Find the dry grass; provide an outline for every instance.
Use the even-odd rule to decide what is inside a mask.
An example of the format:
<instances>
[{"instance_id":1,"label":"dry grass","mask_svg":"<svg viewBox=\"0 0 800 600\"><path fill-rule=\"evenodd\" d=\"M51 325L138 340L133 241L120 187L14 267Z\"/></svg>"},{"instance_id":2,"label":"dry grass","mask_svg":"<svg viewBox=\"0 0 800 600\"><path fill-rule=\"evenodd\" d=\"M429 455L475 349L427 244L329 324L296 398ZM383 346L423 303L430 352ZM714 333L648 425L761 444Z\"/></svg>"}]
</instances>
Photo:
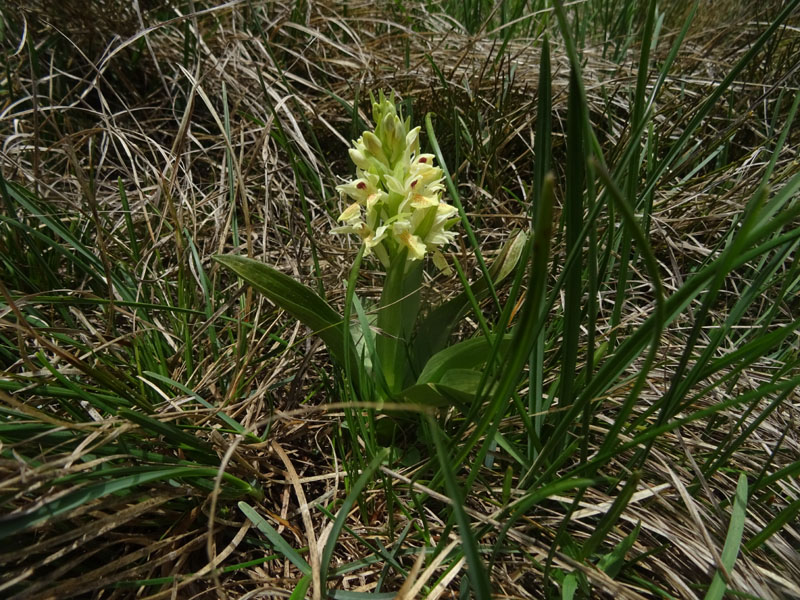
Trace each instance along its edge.
<instances>
[{"instance_id":1,"label":"dry grass","mask_svg":"<svg viewBox=\"0 0 800 600\"><path fill-rule=\"evenodd\" d=\"M351 169L345 149L357 130L342 103L371 90L392 89L413 104L416 120L430 110L468 212L488 256L498 249L508 229L525 226L532 162L540 39L513 39L504 50L490 35L471 35L425 4L319 3L138 3L107 2L93 3L11 3L3 10L17 33L27 26L24 43L9 35L4 43L7 78L0 113L2 177L36 192L53 216L102 258L107 274L117 261L130 263L139 302L161 305L186 293L193 307L204 306L201 266L215 290L231 286L226 305L215 306L213 318L193 313L181 338L162 311L149 322L125 305L70 305L71 324L51 305L36 302L41 289L3 286L6 300L0 307L0 333L20 347L17 360L3 358L4 380L29 383L33 391L0 391L0 402L64 433L63 449L50 438L38 445L37 434L7 446L0 463L0 495L5 505L28 509L63 492L51 482L121 458L133 467L142 458L120 445L118 456L95 453L138 431L135 424L103 415L79 425L35 384L59 381L34 360L37 351L47 354L62 378L110 364L120 373L134 339L152 329L164 336L169 378L182 383L258 435L269 429L269 443L257 444L214 429L216 409L203 408L191 395L170 389L159 420L189 419L232 475L260 484L265 498L253 503L294 548L314 547L329 523L319 511L302 511L346 494L343 460L349 451L338 428L343 415L320 343L249 290L239 291L210 261L222 250L256 257L316 288L318 275L332 303L342 304L345 280L356 248L328 234L340 209L333 189ZM35 530L0 553L0 596L13 589L13 598L227 598L286 597L297 584L299 572L283 557L252 565L272 550L243 541L260 535L221 492L159 482L143 494L105 496ZM553 567L583 570L598 597L656 598L643 579L680 598L700 598L719 558L738 470L758 473L773 447L772 472L800 461L799 400L795 390L698 493L685 493L696 479L692 460L720 444L719 436L742 416L736 407L717 415L714 428L697 421L659 438L641 476L640 489L608 539L619 541L640 522L642 531L630 553L643 556L633 570L642 580L618 581L559 550ZM779 91L798 93L797 29L784 31L767 66L754 68L707 122L700 147L654 196L653 242L669 292L712 253L759 182L769 156L764 145ZM377 559L338 577L338 590L400 590L410 597L452 567L427 597L456 598L465 561L431 566L410 576L384 575L380 547L409 571L423 540L456 535L438 513L450 500L434 491L424 509L415 505L414 467L384 469L385 487L367 493L349 518L331 568L372 556ZM688 116L744 51L758 29L746 12L722 23L705 7L660 98L654 121L665 144L679 135ZM534 519L520 521L508 533L516 551L501 556L491 573L498 598L542 598L540 565L573 496L546 500ZM603 57L600 46L586 48L583 68L593 122L611 164L625 138L636 74L634 49L619 63ZM759 550L739 557L729 585L759 599L800 597L800 531L790 521ZM467 505L474 523L486 525L485 545L494 543L504 472L486 469ZM556 40L553 47L554 167L563 171L568 59ZM664 394L682 349L685 321L669 328L640 409ZM578 540L592 535L592 516L612 506L608 490L589 489L571 519L570 532ZM652 301L645 274L638 273L619 329L631 329L648 316ZM67 268L55 274L73 298L110 296L105 284ZM797 172L800 129L794 127L771 180L776 187ZM717 394L753 389L776 368L766 356ZM729 139L728 157L691 173L710 145ZM620 386L598 408L598 426L609 423L626 390ZM17 308L39 306L47 327L12 319ZM454 114L475 143L455 156ZM786 482L783 496L763 499L775 509L796 502L800 490ZM134 261L120 188L125 192L140 253ZM375 298L380 281L377 273L364 271L359 292ZM456 285L437 275L431 297L450 295ZM758 505L749 514L746 539L760 528ZM162 585L119 587L114 584L162 577ZM612 312L613 289L599 299L604 320ZM456 254L471 275L476 268L466 248ZM780 308L789 322L798 310L796 297ZM152 451L170 454L168 444L153 436ZM70 431L87 434L77 447L66 442ZM210 327L215 328L220 352L211 350ZM394 541L407 535L405 547L394 555ZM736 299L735 278L723 298Z\"/></svg>"}]
</instances>

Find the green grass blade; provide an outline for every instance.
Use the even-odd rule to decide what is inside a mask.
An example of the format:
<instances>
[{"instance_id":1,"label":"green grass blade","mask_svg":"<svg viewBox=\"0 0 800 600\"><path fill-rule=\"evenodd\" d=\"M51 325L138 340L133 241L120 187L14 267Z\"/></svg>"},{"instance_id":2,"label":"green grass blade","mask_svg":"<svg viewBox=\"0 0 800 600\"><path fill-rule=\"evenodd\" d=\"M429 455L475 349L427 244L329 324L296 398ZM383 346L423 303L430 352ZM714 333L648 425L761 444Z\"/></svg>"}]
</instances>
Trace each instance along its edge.
<instances>
[{"instance_id":1,"label":"green grass blade","mask_svg":"<svg viewBox=\"0 0 800 600\"><path fill-rule=\"evenodd\" d=\"M333 553L340 534L348 516L358 498L377 470L389 455L389 448L382 448L375 456L353 485L338 511L324 548L321 554L320 563L320 580L323 586L327 585L327 578Z\"/></svg>"},{"instance_id":2,"label":"green grass blade","mask_svg":"<svg viewBox=\"0 0 800 600\"><path fill-rule=\"evenodd\" d=\"M307 562L285 540L252 506L243 501L239 501L238 506L242 512L261 532L265 534L276 550L297 567L309 581L305 584L306 590L310 582L311 568ZM302 584L298 584L298 588Z\"/></svg>"},{"instance_id":3,"label":"green grass blade","mask_svg":"<svg viewBox=\"0 0 800 600\"><path fill-rule=\"evenodd\" d=\"M746 514L748 495L748 487L746 475L742 473L739 478L729 526L721 556L722 567L729 573L732 571L739 552L746 519ZM706 593L705 600L722 600L726 590L725 580L718 570L714 576L713 580Z\"/></svg>"},{"instance_id":4,"label":"green grass blade","mask_svg":"<svg viewBox=\"0 0 800 600\"><path fill-rule=\"evenodd\" d=\"M773 535L782 529L788 523L795 521L800 510L800 499L793 502L787 507L761 531L747 542L744 546L747 551L751 552L755 551L760 547Z\"/></svg>"},{"instance_id":5,"label":"green grass blade","mask_svg":"<svg viewBox=\"0 0 800 600\"><path fill-rule=\"evenodd\" d=\"M129 420L155 436L163 436L168 443L175 446L199 451L216 463L218 460L210 445L200 438L185 431L173 424L123 407L119 409L118 416Z\"/></svg>"},{"instance_id":6,"label":"green grass blade","mask_svg":"<svg viewBox=\"0 0 800 600\"><path fill-rule=\"evenodd\" d=\"M566 252L582 253L583 240L580 236L583 223L586 159L583 140L582 99L579 94L576 70L571 69L570 76L567 122L567 153L565 201L564 212ZM582 261L576 261L564 275L564 306L561 351L561 373L567 375L561 377L559 396L559 405L568 408L573 404L573 385L575 378L571 376L576 370L582 311Z\"/></svg>"},{"instance_id":7,"label":"green grass blade","mask_svg":"<svg viewBox=\"0 0 800 600\"><path fill-rule=\"evenodd\" d=\"M532 193L533 199L530 209L534 227L538 224L537 208L542 199L546 177L551 168L552 158L552 82L549 37L545 35L542 44L539 68L536 135L534 142L534 176ZM529 357L530 381L528 397L528 412L533 415L533 435L529 435L528 452L528 460L533 460L536 454L541 448L539 438L546 416L546 402L544 396L544 349L545 339L544 330L540 328ZM543 294L538 300L540 304L534 308L540 316L543 311L545 298Z\"/></svg>"},{"instance_id":8,"label":"green grass blade","mask_svg":"<svg viewBox=\"0 0 800 600\"><path fill-rule=\"evenodd\" d=\"M249 432L237 421L225 413L220 407L216 407L201 397L198 393L166 376L150 371L145 371L144 374L151 378L176 388L188 395L192 396L195 400L208 409L215 410L218 417L235 431L240 434L248 436L253 440L264 441L253 434Z\"/></svg>"},{"instance_id":9,"label":"green grass blade","mask_svg":"<svg viewBox=\"0 0 800 600\"><path fill-rule=\"evenodd\" d=\"M475 425L474 430L461 449L455 464L461 465L472 450L494 421L500 407L506 402L520 378L525 363L529 356L540 330L545 315L539 311L546 287L550 249L552 238L552 219L555 196L553 175L548 175L545 179L545 184L537 210L535 230L532 240L531 265L528 289L519 320L513 331L511 345L498 377L489 407Z\"/></svg>"},{"instance_id":10,"label":"green grass blade","mask_svg":"<svg viewBox=\"0 0 800 600\"><path fill-rule=\"evenodd\" d=\"M487 287L496 307L500 308L500 303L495 288L494 283L491 277L473 230L470 224L458 193L445 162L434 131L430 113L425 116L426 131L428 135L429 141L436 157L439 165L443 172L446 185L454 205L458 209L461 219L461 223L467 235L471 248L475 255L482 274L486 281Z\"/></svg>"},{"instance_id":11,"label":"green grass blade","mask_svg":"<svg viewBox=\"0 0 800 600\"><path fill-rule=\"evenodd\" d=\"M451 500L451 505L461 538L462 548L467 561L469 578L472 584L472 590L474 597L478 600L491 600L491 586L488 573L479 552L478 544L463 505L463 495L458 485L452 464L445 448L437 425L434 420L429 418L428 423L432 433L439 463L447 492Z\"/></svg>"},{"instance_id":12,"label":"green grass blade","mask_svg":"<svg viewBox=\"0 0 800 600\"><path fill-rule=\"evenodd\" d=\"M578 478L568 477L529 491L522 497L502 509L501 515L497 517L498 521L503 522L503 526L497 535L492 561L496 560L498 554L509 531L519 519L526 515L531 509L549 497L562 494L572 490L580 490L596 484L598 480L591 478Z\"/></svg>"},{"instance_id":13,"label":"green grass blade","mask_svg":"<svg viewBox=\"0 0 800 600\"><path fill-rule=\"evenodd\" d=\"M607 513L605 513L587 541L582 546L580 552L580 558L585 559L593 555L605 539L608 534L617 524L620 517L627 507L632 497L636 490L641 477L641 472L636 471L632 474L619 493Z\"/></svg>"},{"instance_id":14,"label":"green grass blade","mask_svg":"<svg viewBox=\"0 0 800 600\"><path fill-rule=\"evenodd\" d=\"M78 488L54 500L47 502L32 510L20 513L6 515L0 519L0 539L5 539L30 527L42 524L90 502L112 494L128 491L138 486L155 481L168 481L174 478L212 478L218 475L218 469L210 467L191 467L187 466L141 472ZM248 493L257 493L251 486L226 473L226 481L235 484Z\"/></svg>"},{"instance_id":15,"label":"green grass blade","mask_svg":"<svg viewBox=\"0 0 800 600\"><path fill-rule=\"evenodd\" d=\"M481 277L453 298L438 305L426 315L422 317L417 327L413 356L417 370L421 371L432 356L445 348L453 331L460 322L467 309L476 301L484 299L489 292L488 281L486 277ZM522 230L511 234L489 269L490 278L496 285L503 281L516 269L524 253L528 237ZM461 275L460 267L457 262L455 266Z\"/></svg>"},{"instance_id":16,"label":"green grass blade","mask_svg":"<svg viewBox=\"0 0 800 600\"><path fill-rule=\"evenodd\" d=\"M800 3L800 0L789 0L778 15L773 19L769 26L749 48L710 95L706 98L691 120L685 127L681 135L672 145L666 156L659 161L647 184L640 194L640 198L646 197L654 190L664 172L675 167L674 162L687 144L695 138L696 130L706 118L719 100L728 90L748 64L754 59L778 29L796 9Z\"/></svg>"},{"instance_id":17,"label":"green grass blade","mask_svg":"<svg viewBox=\"0 0 800 600\"><path fill-rule=\"evenodd\" d=\"M382 448L375 456L357 479L338 511L320 557L320 580L323 586L327 584L328 573L335 546L346 520L358 497L367 485L374 474L389 455L389 448Z\"/></svg>"}]
</instances>

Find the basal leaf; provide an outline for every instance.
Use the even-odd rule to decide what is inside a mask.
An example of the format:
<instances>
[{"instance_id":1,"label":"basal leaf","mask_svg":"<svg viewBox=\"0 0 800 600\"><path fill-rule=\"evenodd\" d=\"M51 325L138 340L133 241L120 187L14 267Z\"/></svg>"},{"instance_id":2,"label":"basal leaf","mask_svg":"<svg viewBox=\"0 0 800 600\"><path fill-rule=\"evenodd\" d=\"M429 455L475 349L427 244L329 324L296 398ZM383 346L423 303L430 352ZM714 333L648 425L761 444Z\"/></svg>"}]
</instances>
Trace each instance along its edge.
<instances>
[{"instance_id":1,"label":"basal leaf","mask_svg":"<svg viewBox=\"0 0 800 600\"><path fill-rule=\"evenodd\" d=\"M429 359L418 378L416 383L440 382L445 375L452 369L473 369L486 362L493 344L482 335L459 342L440 351ZM511 338L509 334L502 339L500 351L503 352Z\"/></svg>"},{"instance_id":2,"label":"basal leaf","mask_svg":"<svg viewBox=\"0 0 800 600\"><path fill-rule=\"evenodd\" d=\"M326 344L331 354L337 361L343 363L346 350L352 352L352 344L346 344L341 325L343 318L323 299L311 289L286 275L261 262L245 257L229 255L215 255L215 260L235 273L254 288L266 296L274 303L313 330Z\"/></svg>"},{"instance_id":3,"label":"basal leaf","mask_svg":"<svg viewBox=\"0 0 800 600\"><path fill-rule=\"evenodd\" d=\"M414 348L414 359L418 368L422 368L430 357L444 348L454 328L470 305L469 294L465 291L440 305L430 312L419 323ZM521 231L511 235L498 256L494 260L489 271L493 284L498 284L510 274L516 267L527 243L528 235ZM479 301L487 296L491 290L485 276L470 285L472 295Z\"/></svg>"}]
</instances>

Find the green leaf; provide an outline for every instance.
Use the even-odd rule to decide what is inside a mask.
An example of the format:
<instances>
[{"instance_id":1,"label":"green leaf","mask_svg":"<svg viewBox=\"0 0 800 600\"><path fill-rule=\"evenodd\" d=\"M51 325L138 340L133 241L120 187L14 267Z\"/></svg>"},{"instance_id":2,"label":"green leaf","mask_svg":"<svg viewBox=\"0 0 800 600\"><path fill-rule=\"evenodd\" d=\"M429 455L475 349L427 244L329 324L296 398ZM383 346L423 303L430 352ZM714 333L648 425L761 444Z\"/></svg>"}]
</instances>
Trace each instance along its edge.
<instances>
[{"instance_id":1,"label":"green leaf","mask_svg":"<svg viewBox=\"0 0 800 600\"><path fill-rule=\"evenodd\" d=\"M748 487L746 475L742 473L739 478L728 531L721 555L722 565L727 572L731 572L733 568L740 549L746 516L746 510L748 494ZM725 580L719 571L715 574L704 600L721 600L725 594L726 588Z\"/></svg>"},{"instance_id":2,"label":"green leaf","mask_svg":"<svg viewBox=\"0 0 800 600\"><path fill-rule=\"evenodd\" d=\"M356 481L338 511L320 559L320 579L324 587L327 582L327 575L335 546L347 518L356 500L374 474L387 457L389 452L389 448L382 448L375 456Z\"/></svg>"},{"instance_id":3,"label":"green leaf","mask_svg":"<svg viewBox=\"0 0 800 600\"><path fill-rule=\"evenodd\" d=\"M562 600L572 600L578 588L578 580L574 574L570 573L564 577L564 580L562 586L562 594L561 596Z\"/></svg>"},{"instance_id":4,"label":"green leaf","mask_svg":"<svg viewBox=\"0 0 800 600\"><path fill-rule=\"evenodd\" d=\"M633 546L637 538L641 528L641 522L639 522L631 533L629 534L618 543L611 552L603 556L598 562L597 567L611 577L616 578L624 565L625 561L625 557Z\"/></svg>"},{"instance_id":5,"label":"green leaf","mask_svg":"<svg viewBox=\"0 0 800 600\"><path fill-rule=\"evenodd\" d=\"M473 369L485 363L492 348L492 343L485 336L477 336L457 343L438 352L429 359L418 378L416 383L421 384L430 382L437 383L441 382L443 377L450 371L457 368L464 369ZM506 335L501 342L501 353L506 349L511 339L511 335Z\"/></svg>"},{"instance_id":6,"label":"green leaf","mask_svg":"<svg viewBox=\"0 0 800 600\"><path fill-rule=\"evenodd\" d=\"M288 276L258 261L245 257L229 255L215 255L215 260L235 273L281 308L306 325L322 338L332 356L339 362L344 364L345 352L352 352L352 343L346 343L341 325L344 319L323 299L311 289Z\"/></svg>"},{"instance_id":7,"label":"green leaf","mask_svg":"<svg viewBox=\"0 0 800 600\"><path fill-rule=\"evenodd\" d=\"M456 368L446 371L440 381L441 386L450 388L470 394L474 396L477 393L483 377L483 373L472 369L462 368Z\"/></svg>"},{"instance_id":8,"label":"green leaf","mask_svg":"<svg viewBox=\"0 0 800 600\"><path fill-rule=\"evenodd\" d=\"M474 399L474 394L439 384L429 383L412 385L404 390L399 394L399 398L404 402L408 403L434 407L447 407L457 405L467 407Z\"/></svg>"},{"instance_id":9,"label":"green leaf","mask_svg":"<svg viewBox=\"0 0 800 600\"><path fill-rule=\"evenodd\" d=\"M305 584L306 590L310 582L311 568L307 562L286 541L254 508L242 500L237 505L242 512L261 532L265 534L276 550L297 567L304 575L309 577L309 581ZM295 590L296 591L301 587L302 579Z\"/></svg>"},{"instance_id":10,"label":"green leaf","mask_svg":"<svg viewBox=\"0 0 800 600\"><path fill-rule=\"evenodd\" d=\"M175 478L213 478L219 473L216 467L176 467L165 469L160 468L147 472L134 474L89 485L75 489L51 501L39 505L36 509L5 516L0 524L0 539L4 539L29 527L42 524L47 521L79 507L87 503L112 494L123 492L139 485L158 480L165 481ZM250 493L254 492L253 488L244 482L228 474L224 474L225 480Z\"/></svg>"}]
</instances>

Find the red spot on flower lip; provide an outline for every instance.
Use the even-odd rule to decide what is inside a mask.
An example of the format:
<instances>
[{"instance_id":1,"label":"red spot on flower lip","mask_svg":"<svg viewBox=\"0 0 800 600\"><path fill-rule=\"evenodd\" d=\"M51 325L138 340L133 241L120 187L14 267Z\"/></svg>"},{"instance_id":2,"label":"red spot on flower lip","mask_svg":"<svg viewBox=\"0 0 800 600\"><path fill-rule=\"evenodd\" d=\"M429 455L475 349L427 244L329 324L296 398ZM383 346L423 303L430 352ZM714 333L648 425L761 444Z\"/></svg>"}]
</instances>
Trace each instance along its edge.
<instances>
[{"instance_id":1,"label":"red spot on flower lip","mask_svg":"<svg viewBox=\"0 0 800 600\"><path fill-rule=\"evenodd\" d=\"M425 157L421 157L419 160L420 163L427 163L427 158Z\"/></svg>"},{"instance_id":2,"label":"red spot on flower lip","mask_svg":"<svg viewBox=\"0 0 800 600\"><path fill-rule=\"evenodd\" d=\"M366 189L366 183L362 181L357 184L357 188L362 190L365 189Z\"/></svg>"}]
</instances>

